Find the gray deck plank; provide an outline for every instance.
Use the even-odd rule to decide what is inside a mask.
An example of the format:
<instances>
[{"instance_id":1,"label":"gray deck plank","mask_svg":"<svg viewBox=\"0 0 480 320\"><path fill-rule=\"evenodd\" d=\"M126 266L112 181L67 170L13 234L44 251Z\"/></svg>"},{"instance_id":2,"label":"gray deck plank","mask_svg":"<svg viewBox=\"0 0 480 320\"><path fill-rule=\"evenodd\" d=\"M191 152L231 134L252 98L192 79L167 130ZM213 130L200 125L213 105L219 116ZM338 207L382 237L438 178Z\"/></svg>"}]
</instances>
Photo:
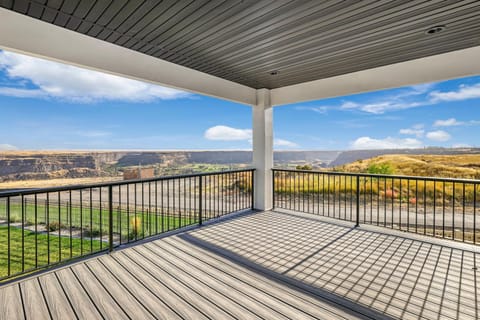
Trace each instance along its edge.
<instances>
[{"instance_id":1,"label":"gray deck plank","mask_svg":"<svg viewBox=\"0 0 480 320\"><path fill-rule=\"evenodd\" d=\"M124 286L128 287L134 296L140 299L147 309L154 313L156 317L163 319L180 319L180 317L167 306L164 303L163 299L160 299L147 290L132 276L126 273L126 272L115 260L108 256L99 259L104 268L104 272L110 272L114 274Z\"/></svg>"},{"instance_id":2,"label":"gray deck plank","mask_svg":"<svg viewBox=\"0 0 480 320\"><path fill-rule=\"evenodd\" d=\"M338 319L345 317L347 320L348 314L342 313L337 308L335 313L328 311L328 305L322 304L308 295L297 293L296 295L287 287L257 276L246 269L232 265L226 260L219 258L209 256L208 252L201 251L197 248L193 248L182 241L176 239L172 241L155 242L145 247L159 246L166 251L181 256L187 253L192 257L191 264L195 270L210 270L211 276L219 279L228 286L247 293L252 296L255 300L264 302L275 311L271 315L281 312L286 315L298 315L301 313L308 312L315 316L319 316L323 313L324 316L334 316Z\"/></svg>"},{"instance_id":3,"label":"gray deck plank","mask_svg":"<svg viewBox=\"0 0 480 320\"><path fill-rule=\"evenodd\" d=\"M122 308L109 294L105 289L90 272L83 263L71 267L73 273L84 287L86 291L91 298L95 303L96 306L104 318L111 319L128 319L127 315L123 312Z\"/></svg>"},{"instance_id":4,"label":"gray deck plank","mask_svg":"<svg viewBox=\"0 0 480 320\"><path fill-rule=\"evenodd\" d=\"M76 312L78 317L81 319L97 319L101 317L101 314L97 310L95 306L89 298L86 293L76 279L72 273L71 269L65 268L55 273L59 280L62 285L66 295L68 296L73 308Z\"/></svg>"},{"instance_id":5,"label":"gray deck plank","mask_svg":"<svg viewBox=\"0 0 480 320\"><path fill-rule=\"evenodd\" d=\"M85 264L87 267L98 279L117 303L121 305L130 318L155 319L154 315L151 314L132 294L122 287L114 277L103 269L100 262L95 259L87 262Z\"/></svg>"},{"instance_id":6,"label":"gray deck plank","mask_svg":"<svg viewBox=\"0 0 480 320\"><path fill-rule=\"evenodd\" d=\"M162 282L162 278L157 278L153 276L148 272L138 266L130 260L125 260L122 252L111 255L115 257L116 262L133 274L135 274L136 279L146 287L161 300L176 311L182 318L189 319L208 319L204 314L200 313L187 301L177 296L178 295Z\"/></svg>"},{"instance_id":7,"label":"gray deck plank","mask_svg":"<svg viewBox=\"0 0 480 320\"><path fill-rule=\"evenodd\" d=\"M68 300L54 274L55 273L49 273L39 277L38 280L41 286L45 296L49 310L53 319L77 319L75 312L72 308Z\"/></svg>"},{"instance_id":8,"label":"gray deck plank","mask_svg":"<svg viewBox=\"0 0 480 320\"><path fill-rule=\"evenodd\" d=\"M0 319L53 319L87 318L126 319L130 318L199 319L215 318L312 319L396 318L401 319L479 319L479 280L476 268L480 255L474 250L455 245L448 241L430 241L404 235L354 228L344 223L332 224L304 214L290 214L271 212L262 212L238 217L171 236L121 249L111 254L85 260L0 287Z\"/></svg>"},{"instance_id":9,"label":"gray deck plank","mask_svg":"<svg viewBox=\"0 0 480 320\"><path fill-rule=\"evenodd\" d=\"M209 318L214 319L233 319L233 316L229 314L211 302L205 297L189 288L184 284L179 282L176 278L170 275L156 267L144 257L137 255L133 259L130 252L117 256L118 261L123 261L125 264L134 262L141 266L146 270L148 270L156 279L162 279L163 283L171 288L183 299L194 306Z\"/></svg>"},{"instance_id":10,"label":"gray deck plank","mask_svg":"<svg viewBox=\"0 0 480 320\"><path fill-rule=\"evenodd\" d=\"M257 301L249 299L243 295L237 293L227 286L222 285L208 277L204 269L191 268L193 261L189 261L188 265L173 255L165 253L166 259L143 247L136 250L137 255L145 257L151 261L156 261L161 264L165 271L173 273L180 279L189 283L196 292L203 292L210 300L215 302L218 306L227 311L237 318L246 318L257 317L261 315L266 316L273 316L273 310L265 312L259 305ZM277 319L282 319L287 318L280 314L276 314ZM243 290L249 290L250 288L244 287ZM189 270L187 274L182 270ZM128 254L132 254L131 250Z\"/></svg>"},{"instance_id":11,"label":"gray deck plank","mask_svg":"<svg viewBox=\"0 0 480 320\"><path fill-rule=\"evenodd\" d=\"M10 285L5 287L0 290L0 319L11 320L9 319L16 320L24 319L23 309L21 308L22 304L18 283L14 285Z\"/></svg>"},{"instance_id":12,"label":"gray deck plank","mask_svg":"<svg viewBox=\"0 0 480 320\"><path fill-rule=\"evenodd\" d=\"M49 312L44 299L38 281L24 281L19 284L22 292L25 314L25 318L28 320L30 319L35 320L45 320L50 319Z\"/></svg>"}]
</instances>

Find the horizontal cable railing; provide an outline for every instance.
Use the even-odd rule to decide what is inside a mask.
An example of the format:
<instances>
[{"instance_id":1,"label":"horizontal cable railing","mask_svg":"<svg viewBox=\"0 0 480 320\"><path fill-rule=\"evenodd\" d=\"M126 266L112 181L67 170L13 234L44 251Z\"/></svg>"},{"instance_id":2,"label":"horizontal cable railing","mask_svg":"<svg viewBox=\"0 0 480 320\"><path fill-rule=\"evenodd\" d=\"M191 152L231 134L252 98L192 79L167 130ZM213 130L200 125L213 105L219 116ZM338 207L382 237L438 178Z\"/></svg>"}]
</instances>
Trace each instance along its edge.
<instances>
[{"instance_id":1,"label":"horizontal cable railing","mask_svg":"<svg viewBox=\"0 0 480 320\"><path fill-rule=\"evenodd\" d=\"M274 169L273 174L274 207L319 215L353 222L357 225L367 224L391 228L404 231L476 244L480 243L480 215L479 211L480 191L480 180L456 179L349 173Z\"/></svg>"},{"instance_id":2,"label":"horizontal cable railing","mask_svg":"<svg viewBox=\"0 0 480 320\"><path fill-rule=\"evenodd\" d=\"M76 258L103 251L113 250L117 246L187 226L200 225L204 221L223 216L229 213L252 208L253 200L254 169L247 169L209 173L163 177L141 180L130 180L110 183L60 187L7 192L0 192L0 281Z\"/></svg>"}]
</instances>

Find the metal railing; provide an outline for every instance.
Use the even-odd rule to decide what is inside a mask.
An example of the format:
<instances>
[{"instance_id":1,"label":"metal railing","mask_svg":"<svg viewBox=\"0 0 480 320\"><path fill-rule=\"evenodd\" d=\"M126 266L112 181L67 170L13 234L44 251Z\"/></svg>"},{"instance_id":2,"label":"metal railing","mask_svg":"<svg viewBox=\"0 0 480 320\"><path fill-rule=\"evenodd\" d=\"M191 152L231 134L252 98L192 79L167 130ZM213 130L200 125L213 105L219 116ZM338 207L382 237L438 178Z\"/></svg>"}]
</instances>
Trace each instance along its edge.
<instances>
[{"instance_id":1,"label":"metal railing","mask_svg":"<svg viewBox=\"0 0 480 320\"><path fill-rule=\"evenodd\" d=\"M319 215L353 222L357 225L362 224L381 226L404 231L477 244L480 243L480 214L479 210L480 190L480 181L476 180L402 176L332 172L273 169L274 207Z\"/></svg>"},{"instance_id":2,"label":"metal railing","mask_svg":"<svg viewBox=\"0 0 480 320\"><path fill-rule=\"evenodd\" d=\"M253 200L254 169L163 177L141 180L135 180L98 184L60 187L8 192L0 192L0 281L73 259L98 252L112 250L117 246L187 226L193 225L237 211L252 208Z\"/></svg>"}]
</instances>

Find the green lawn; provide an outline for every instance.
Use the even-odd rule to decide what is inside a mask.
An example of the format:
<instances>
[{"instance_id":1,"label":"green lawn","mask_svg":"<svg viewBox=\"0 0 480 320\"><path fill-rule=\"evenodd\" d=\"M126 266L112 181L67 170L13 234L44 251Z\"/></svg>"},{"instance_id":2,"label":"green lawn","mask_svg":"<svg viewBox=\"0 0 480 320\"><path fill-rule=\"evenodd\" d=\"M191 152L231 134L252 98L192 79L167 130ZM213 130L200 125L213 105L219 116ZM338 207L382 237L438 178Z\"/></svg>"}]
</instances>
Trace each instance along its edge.
<instances>
[{"instance_id":1,"label":"green lawn","mask_svg":"<svg viewBox=\"0 0 480 320\"><path fill-rule=\"evenodd\" d=\"M22 229L18 228L10 227L10 273L11 275L32 269L65 260L84 255L100 250L100 241L96 240L82 240L74 238L61 237L28 231L24 229L24 250L23 254L24 258L24 267L22 271ZM8 276L8 228L4 226L0 226L0 278ZM109 246L103 242L103 249Z\"/></svg>"},{"instance_id":2,"label":"green lawn","mask_svg":"<svg viewBox=\"0 0 480 320\"><path fill-rule=\"evenodd\" d=\"M0 279L7 276L12 275L108 248L107 238L109 225L108 208L91 208L70 205L66 203L60 206L40 204L35 207L31 202L23 205L23 220L25 225L37 226L38 233L24 229L24 245L22 246L22 229L20 224L22 220L22 205L18 203L10 203L10 223L17 224L8 228L6 222L6 205L3 201L0 205L0 220L5 220L0 227ZM198 218L192 213L178 212L177 210L158 214L145 209L136 212L116 207L113 212L114 243L118 244L119 240L123 243L157 234L189 225L198 223ZM58 226L61 226L61 237L53 233L47 234L44 228L50 224L50 231L58 232ZM10 228L10 274L8 270L8 232ZM22 270L22 247L23 249L24 268ZM99 240L102 234L104 242ZM70 240L70 229L73 236Z\"/></svg>"},{"instance_id":3,"label":"green lawn","mask_svg":"<svg viewBox=\"0 0 480 320\"><path fill-rule=\"evenodd\" d=\"M75 206L63 202L61 206L56 205L52 205L47 206L41 203L37 205L36 210L33 203L25 203L23 209L25 223L31 225L61 225L65 228L78 228L84 230L91 231L92 236L97 238L100 234L107 235L109 224L108 216L109 212L107 207L99 208L80 207L78 204ZM113 225L114 233L121 234L122 240L152 235L193 224L198 223L198 219L193 212L180 212L177 210L174 212L158 212L150 211L146 208L142 211L137 209L137 211L120 207L115 207L113 211ZM22 206L18 203L10 203L10 222L14 223L22 221ZM0 219L6 219L6 203L0 203Z\"/></svg>"}]
</instances>

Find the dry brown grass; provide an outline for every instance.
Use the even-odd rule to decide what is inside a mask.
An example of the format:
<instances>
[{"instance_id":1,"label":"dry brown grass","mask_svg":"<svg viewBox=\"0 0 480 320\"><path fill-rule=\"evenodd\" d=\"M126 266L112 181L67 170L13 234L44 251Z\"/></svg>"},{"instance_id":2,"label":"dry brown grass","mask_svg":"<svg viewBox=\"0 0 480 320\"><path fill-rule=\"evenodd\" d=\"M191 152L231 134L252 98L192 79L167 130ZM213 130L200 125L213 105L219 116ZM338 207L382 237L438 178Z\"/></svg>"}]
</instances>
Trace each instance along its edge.
<instances>
[{"instance_id":1,"label":"dry brown grass","mask_svg":"<svg viewBox=\"0 0 480 320\"><path fill-rule=\"evenodd\" d=\"M385 155L376 157L369 159L356 161L352 163L336 168L337 171L352 172L367 172L368 167L373 164L379 165L384 164L390 165L394 171L395 175L423 176L434 177L480 179L480 154L467 154L465 155Z\"/></svg>"}]
</instances>

